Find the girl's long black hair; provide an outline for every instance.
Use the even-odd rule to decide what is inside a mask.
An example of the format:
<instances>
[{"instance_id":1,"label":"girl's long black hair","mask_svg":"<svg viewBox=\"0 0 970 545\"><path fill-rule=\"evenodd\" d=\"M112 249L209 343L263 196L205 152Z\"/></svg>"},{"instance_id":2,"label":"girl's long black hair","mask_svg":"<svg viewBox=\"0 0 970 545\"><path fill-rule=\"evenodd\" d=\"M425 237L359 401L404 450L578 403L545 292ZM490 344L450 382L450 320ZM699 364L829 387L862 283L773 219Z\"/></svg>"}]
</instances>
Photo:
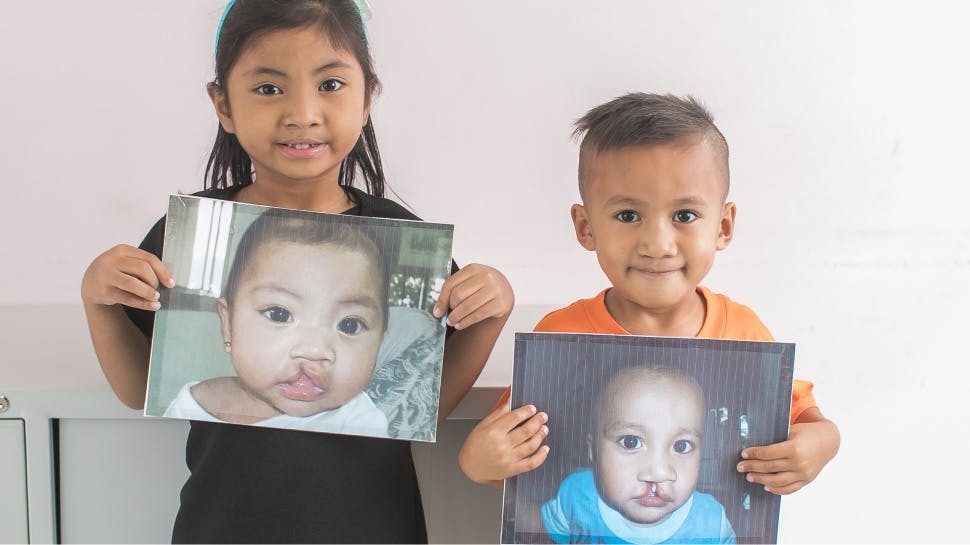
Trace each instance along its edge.
<instances>
[{"instance_id":1,"label":"girl's long black hair","mask_svg":"<svg viewBox=\"0 0 970 545\"><path fill-rule=\"evenodd\" d=\"M381 86L375 73L360 13L352 0L237 0L226 14L217 39L215 79L211 84L225 94L227 76L242 51L253 39L272 31L317 25L329 36L334 47L352 52L361 66L365 80L367 99L371 100ZM227 133L219 124L216 138L207 163L204 182L206 188L222 188L247 185L253 183L253 169L251 160L234 134ZM337 182L342 186L353 186L358 172L363 175L365 192L383 198L385 190L385 179L372 121L369 117L356 144L341 165Z\"/></svg>"}]
</instances>

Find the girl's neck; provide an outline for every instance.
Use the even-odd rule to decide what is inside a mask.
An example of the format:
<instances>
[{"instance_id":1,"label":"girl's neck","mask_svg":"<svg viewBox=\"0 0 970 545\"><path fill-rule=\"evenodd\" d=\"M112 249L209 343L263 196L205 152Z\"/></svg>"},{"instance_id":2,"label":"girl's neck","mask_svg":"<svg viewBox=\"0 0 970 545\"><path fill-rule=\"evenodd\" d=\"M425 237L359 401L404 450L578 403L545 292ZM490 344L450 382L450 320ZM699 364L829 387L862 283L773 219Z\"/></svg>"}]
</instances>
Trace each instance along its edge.
<instances>
[{"instance_id":1,"label":"girl's neck","mask_svg":"<svg viewBox=\"0 0 970 545\"><path fill-rule=\"evenodd\" d=\"M332 213L342 213L356 205L350 198L345 189L337 184L291 184L281 185L257 181L241 189L235 196L235 201L266 206Z\"/></svg>"}]
</instances>

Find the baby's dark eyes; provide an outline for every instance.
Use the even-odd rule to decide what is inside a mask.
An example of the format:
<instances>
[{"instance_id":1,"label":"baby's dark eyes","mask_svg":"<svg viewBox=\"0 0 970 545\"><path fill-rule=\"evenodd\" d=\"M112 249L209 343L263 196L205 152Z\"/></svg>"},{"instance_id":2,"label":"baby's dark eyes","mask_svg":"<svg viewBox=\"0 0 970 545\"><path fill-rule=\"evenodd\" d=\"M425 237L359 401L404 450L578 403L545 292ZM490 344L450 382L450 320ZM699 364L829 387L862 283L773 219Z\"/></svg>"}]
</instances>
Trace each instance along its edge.
<instances>
[{"instance_id":1,"label":"baby's dark eyes","mask_svg":"<svg viewBox=\"0 0 970 545\"><path fill-rule=\"evenodd\" d=\"M272 306L263 310L261 313L271 321L278 323L287 323L292 322L292 314L285 308L278 306Z\"/></svg>"},{"instance_id":2,"label":"baby's dark eyes","mask_svg":"<svg viewBox=\"0 0 970 545\"><path fill-rule=\"evenodd\" d=\"M616 219L623 223L631 223L640 220L640 215L636 212L632 210L624 210L619 212L615 215Z\"/></svg>"},{"instance_id":3,"label":"baby's dark eyes","mask_svg":"<svg viewBox=\"0 0 970 545\"><path fill-rule=\"evenodd\" d=\"M624 435L619 438L617 442L619 443L621 447L627 450L635 450L643 447L643 443L642 439L636 436L628 435Z\"/></svg>"},{"instance_id":4,"label":"baby's dark eyes","mask_svg":"<svg viewBox=\"0 0 970 545\"><path fill-rule=\"evenodd\" d=\"M344 83L338 80L330 78L324 81L320 84L319 89L320 91L329 92L337 91L343 87Z\"/></svg>"},{"instance_id":5,"label":"baby's dark eyes","mask_svg":"<svg viewBox=\"0 0 970 545\"><path fill-rule=\"evenodd\" d=\"M695 447L692 441L686 440L678 440L674 442L673 449L675 453L681 454L685 454L690 452L694 450Z\"/></svg>"},{"instance_id":6,"label":"baby's dark eyes","mask_svg":"<svg viewBox=\"0 0 970 545\"><path fill-rule=\"evenodd\" d=\"M338 323L337 328L341 333L352 336L361 334L369 330L366 324L362 319L355 317L348 317L343 319Z\"/></svg>"},{"instance_id":7,"label":"baby's dark eyes","mask_svg":"<svg viewBox=\"0 0 970 545\"><path fill-rule=\"evenodd\" d=\"M269 96L282 94L282 89L275 85L266 83L268 84L262 84L256 87L255 91L257 94Z\"/></svg>"},{"instance_id":8,"label":"baby's dark eyes","mask_svg":"<svg viewBox=\"0 0 970 545\"><path fill-rule=\"evenodd\" d=\"M698 217L696 213L688 210L680 210L675 212L673 216L674 221L678 223L689 223L695 221Z\"/></svg>"}]
</instances>

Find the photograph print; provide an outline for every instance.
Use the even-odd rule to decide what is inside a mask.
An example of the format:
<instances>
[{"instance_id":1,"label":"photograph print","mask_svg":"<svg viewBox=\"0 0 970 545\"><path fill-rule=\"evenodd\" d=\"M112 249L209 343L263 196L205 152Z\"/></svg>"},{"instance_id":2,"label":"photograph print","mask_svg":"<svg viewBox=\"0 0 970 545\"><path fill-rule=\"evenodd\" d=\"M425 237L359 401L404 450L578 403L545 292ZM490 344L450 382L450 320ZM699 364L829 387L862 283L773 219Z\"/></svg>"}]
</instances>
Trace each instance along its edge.
<instances>
[{"instance_id":1,"label":"photograph print","mask_svg":"<svg viewBox=\"0 0 970 545\"><path fill-rule=\"evenodd\" d=\"M445 329L444 320L432 317L431 309L452 269L451 249L454 228L450 225L282 209L183 195L170 196L162 260L177 282L173 289L162 289L161 306L154 323L145 415L419 441L435 441Z\"/></svg>"},{"instance_id":2,"label":"photograph print","mask_svg":"<svg viewBox=\"0 0 970 545\"><path fill-rule=\"evenodd\" d=\"M549 415L548 458L539 468L506 480L503 504L501 543L776 543L780 500L736 471L742 448L784 441L788 433L794 351L791 343L567 333L516 333L511 407L532 404Z\"/></svg>"}]
</instances>

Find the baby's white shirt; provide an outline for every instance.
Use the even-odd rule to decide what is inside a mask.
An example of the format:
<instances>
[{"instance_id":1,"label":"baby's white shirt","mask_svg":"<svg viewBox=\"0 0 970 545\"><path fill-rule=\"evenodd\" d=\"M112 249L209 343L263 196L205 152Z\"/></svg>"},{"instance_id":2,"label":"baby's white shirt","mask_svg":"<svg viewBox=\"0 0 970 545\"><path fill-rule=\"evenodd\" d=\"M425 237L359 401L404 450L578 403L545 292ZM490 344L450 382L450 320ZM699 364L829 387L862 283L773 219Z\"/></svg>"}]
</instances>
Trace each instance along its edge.
<instances>
[{"instance_id":1,"label":"baby's white shirt","mask_svg":"<svg viewBox=\"0 0 970 545\"><path fill-rule=\"evenodd\" d=\"M388 437L388 424L386 416L373 402L367 394L363 391L340 407L305 417L300 417L283 414L253 423L257 426L382 437ZM163 416L182 419L223 422L204 409L192 395L191 388L200 382L195 380L184 385L167 408Z\"/></svg>"}]
</instances>

